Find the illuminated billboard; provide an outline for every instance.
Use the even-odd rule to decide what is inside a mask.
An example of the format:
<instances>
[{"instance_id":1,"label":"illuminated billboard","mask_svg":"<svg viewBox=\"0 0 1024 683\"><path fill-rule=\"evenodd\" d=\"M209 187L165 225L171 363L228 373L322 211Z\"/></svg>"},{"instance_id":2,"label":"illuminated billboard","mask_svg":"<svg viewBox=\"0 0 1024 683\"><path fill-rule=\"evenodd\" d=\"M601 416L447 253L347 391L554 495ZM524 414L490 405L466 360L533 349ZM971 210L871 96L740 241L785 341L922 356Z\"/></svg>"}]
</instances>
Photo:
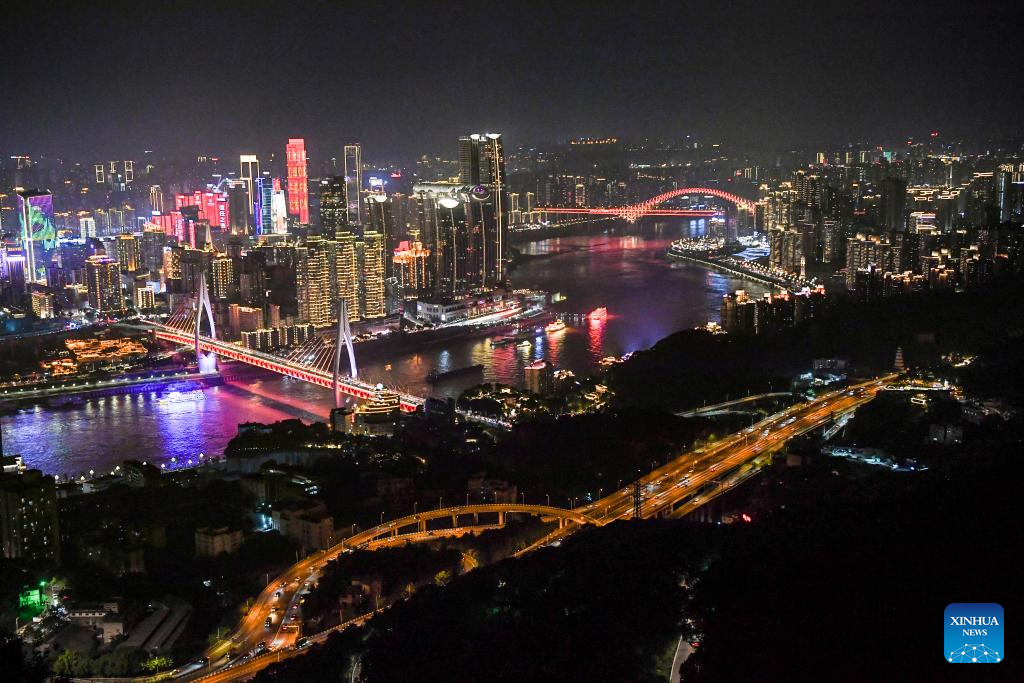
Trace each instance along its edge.
<instances>
[{"instance_id":1,"label":"illuminated billboard","mask_svg":"<svg viewBox=\"0 0 1024 683\"><path fill-rule=\"evenodd\" d=\"M38 281L45 280L46 267L57 244L53 198L49 192L33 191L22 191L17 193L17 203L20 231L26 255L26 273L28 281Z\"/></svg>"}]
</instances>

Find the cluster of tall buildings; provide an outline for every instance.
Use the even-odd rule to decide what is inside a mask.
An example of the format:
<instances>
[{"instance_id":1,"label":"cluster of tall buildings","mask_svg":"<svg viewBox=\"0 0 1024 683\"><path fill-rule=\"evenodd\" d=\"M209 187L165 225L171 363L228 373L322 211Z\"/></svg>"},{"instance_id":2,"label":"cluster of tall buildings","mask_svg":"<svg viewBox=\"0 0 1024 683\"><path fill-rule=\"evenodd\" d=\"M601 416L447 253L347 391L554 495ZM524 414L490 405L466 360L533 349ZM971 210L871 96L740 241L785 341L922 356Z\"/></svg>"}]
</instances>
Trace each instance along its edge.
<instances>
[{"instance_id":1,"label":"cluster of tall buildings","mask_svg":"<svg viewBox=\"0 0 1024 683\"><path fill-rule=\"evenodd\" d=\"M968 167L960 157L912 152L904 158L847 155L841 157L820 153L817 164L795 170L786 181L761 186L757 223L768 234L770 267L781 273L827 278L838 270L837 284L866 298L917 290L969 285L982 282L1007 269L1019 269L1022 265L1022 247L1016 225L1024 216L1024 163L1001 163L992 171Z\"/></svg>"},{"instance_id":2,"label":"cluster of tall buildings","mask_svg":"<svg viewBox=\"0 0 1024 683\"><path fill-rule=\"evenodd\" d=\"M80 309L115 315L130 310L173 309L195 293L205 277L221 328L233 333L279 330L258 336L262 340L294 337L284 329L300 325L322 328L337 320L343 300L350 321L376 321L398 314L409 300L449 301L500 287L506 278L510 205L501 135L470 134L457 140L458 174L439 181L407 183L405 193L387 188L387 179L368 172L359 143L344 145L342 159L325 161L312 179L304 138L288 138L283 159L240 154L237 168L224 169L219 159L198 158L197 168L222 169L205 177L148 185L143 193L135 166L124 161L96 165L90 186L113 196L145 197L150 209L119 221L113 230L109 219L98 223L99 209L61 217L53 212L54 194L44 190L18 190L20 239L8 239L0 255L0 275L7 303L31 299L33 309L47 316ZM261 324L242 331L229 324L231 306L262 312ZM281 178L273 175L270 169L284 170Z\"/></svg>"},{"instance_id":3,"label":"cluster of tall buildings","mask_svg":"<svg viewBox=\"0 0 1024 683\"><path fill-rule=\"evenodd\" d=\"M805 320L813 318L824 303L825 297L824 290L819 288L795 293L784 291L776 295L766 294L759 298L749 296L745 290L738 290L723 297L720 311L721 329L728 333L752 335L771 332L796 325Z\"/></svg>"}]
</instances>

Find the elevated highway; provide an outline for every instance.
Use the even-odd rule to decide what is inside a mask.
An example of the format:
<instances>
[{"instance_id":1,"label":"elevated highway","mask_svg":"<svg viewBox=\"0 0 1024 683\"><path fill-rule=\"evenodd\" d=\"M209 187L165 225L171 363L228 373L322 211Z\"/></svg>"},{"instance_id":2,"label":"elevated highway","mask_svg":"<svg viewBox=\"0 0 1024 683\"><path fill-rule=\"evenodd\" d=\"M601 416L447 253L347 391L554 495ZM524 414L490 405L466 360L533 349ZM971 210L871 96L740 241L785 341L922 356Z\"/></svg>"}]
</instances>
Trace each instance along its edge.
<instances>
[{"instance_id":1,"label":"elevated highway","mask_svg":"<svg viewBox=\"0 0 1024 683\"><path fill-rule=\"evenodd\" d=\"M328 562L353 549L373 549L404 541L425 541L503 525L510 514L523 514L558 523L558 527L534 544L516 553L517 557L567 537L585 525L604 525L634 516L634 485L627 486L585 506L569 509L548 506L515 504L462 505L421 512L393 520L355 534L329 549L303 558L266 586L233 633L206 652L212 663L223 658L229 649L248 651L264 640L272 651L202 678L209 681L236 681L250 677L262 667L302 652L294 647L297 634L279 629L268 633L263 623L275 605L291 605ZM639 478L642 496L640 518L685 516L754 474L758 460L781 448L788 440L826 426L873 399L898 374L892 374L822 395L814 400L793 405L715 443L682 454ZM442 528L431 528L431 522L451 522Z\"/></svg>"}]
</instances>

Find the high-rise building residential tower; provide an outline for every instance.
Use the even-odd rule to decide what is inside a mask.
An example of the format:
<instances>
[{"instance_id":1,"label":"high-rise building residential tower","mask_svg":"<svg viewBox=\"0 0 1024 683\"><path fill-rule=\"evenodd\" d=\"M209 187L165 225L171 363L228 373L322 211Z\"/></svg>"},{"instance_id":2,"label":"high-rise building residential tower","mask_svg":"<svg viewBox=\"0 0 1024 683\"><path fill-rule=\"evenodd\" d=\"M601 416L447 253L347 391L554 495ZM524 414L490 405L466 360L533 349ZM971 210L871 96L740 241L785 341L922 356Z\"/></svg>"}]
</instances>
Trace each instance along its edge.
<instances>
[{"instance_id":1,"label":"high-rise building residential tower","mask_svg":"<svg viewBox=\"0 0 1024 683\"><path fill-rule=\"evenodd\" d=\"M349 229L345 228L336 231L334 243L334 258L333 271L335 280L332 307L335 317L338 313L337 302L339 298L345 300L348 316L350 321L358 320L360 316L360 291L355 236Z\"/></svg>"},{"instance_id":2,"label":"high-rise building residential tower","mask_svg":"<svg viewBox=\"0 0 1024 683\"><path fill-rule=\"evenodd\" d=\"M369 228L364 231L361 270L362 316L368 320L387 316L386 280L384 270L384 243L383 236L375 230Z\"/></svg>"},{"instance_id":3,"label":"high-rise building residential tower","mask_svg":"<svg viewBox=\"0 0 1024 683\"><path fill-rule=\"evenodd\" d=\"M211 273L212 275L210 289L211 298L218 302L224 302L231 298L234 291L234 261L226 254L219 254L211 260Z\"/></svg>"},{"instance_id":4,"label":"high-rise building residential tower","mask_svg":"<svg viewBox=\"0 0 1024 683\"><path fill-rule=\"evenodd\" d=\"M304 246L297 247L296 286L300 319L311 324L315 327L324 327L330 324L331 312L331 301L328 263L326 246L319 236L311 235Z\"/></svg>"},{"instance_id":5,"label":"high-rise building residential tower","mask_svg":"<svg viewBox=\"0 0 1024 683\"><path fill-rule=\"evenodd\" d=\"M89 306L100 312L118 312L124 309L120 286L119 265L116 259L103 255L94 255L86 259L86 275Z\"/></svg>"},{"instance_id":6,"label":"high-rise building residential tower","mask_svg":"<svg viewBox=\"0 0 1024 683\"><path fill-rule=\"evenodd\" d=\"M26 256L26 285L36 282L44 282L46 267L50 257L57 244L53 195L49 190L20 190L16 193L21 242Z\"/></svg>"},{"instance_id":7,"label":"high-rise building residential tower","mask_svg":"<svg viewBox=\"0 0 1024 683\"><path fill-rule=\"evenodd\" d=\"M57 505L54 479L35 469L22 471L0 472L0 542L3 557L7 559L20 559L32 562L59 562L59 539Z\"/></svg>"},{"instance_id":8,"label":"high-rise building residential tower","mask_svg":"<svg viewBox=\"0 0 1024 683\"><path fill-rule=\"evenodd\" d=\"M141 242L132 234L128 233L124 233L117 236L116 241L116 248L118 261L121 272L128 273L134 273L140 268L141 262Z\"/></svg>"}]
</instances>

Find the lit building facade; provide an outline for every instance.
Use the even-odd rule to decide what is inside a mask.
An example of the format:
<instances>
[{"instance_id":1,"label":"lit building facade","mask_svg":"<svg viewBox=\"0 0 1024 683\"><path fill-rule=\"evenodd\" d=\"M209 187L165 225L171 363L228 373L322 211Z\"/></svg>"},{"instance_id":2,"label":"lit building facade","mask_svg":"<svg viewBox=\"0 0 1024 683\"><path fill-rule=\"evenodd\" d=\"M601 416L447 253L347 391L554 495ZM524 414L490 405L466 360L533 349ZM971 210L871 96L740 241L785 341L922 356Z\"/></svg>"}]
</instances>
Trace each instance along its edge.
<instances>
[{"instance_id":1,"label":"lit building facade","mask_svg":"<svg viewBox=\"0 0 1024 683\"><path fill-rule=\"evenodd\" d=\"M139 240L132 234L122 234L117 236L116 243L116 249L119 267L122 273L133 273L140 269L141 263L141 245Z\"/></svg>"},{"instance_id":2,"label":"lit building facade","mask_svg":"<svg viewBox=\"0 0 1024 683\"><path fill-rule=\"evenodd\" d=\"M296 281L296 289L300 320L319 328L329 326L331 319L331 305L330 284L326 245L319 237L311 236L305 245L297 248Z\"/></svg>"},{"instance_id":3,"label":"lit building facade","mask_svg":"<svg viewBox=\"0 0 1024 683\"><path fill-rule=\"evenodd\" d=\"M53 197L49 190L19 190L16 194L20 233L22 245L26 258L26 285L35 282L45 282L45 274L46 266L57 243Z\"/></svg>"},{"instance_id":4,"label":"lit building facade","mask_svg":"<svg viewBox=\"0 0 1024 683\"><path fill-rule=\"evenodd\" d=\"M384 263L384 236L372 229L366 229L363 236L360 280L362 299L362 317L366 319L375 319L387 316L387 308Z\"/></svg>"},{"instance_id":5,"label":"lit building facade","mask_svg":"<svg viewBox=\"0 0 1024 683\"><path fill-rule=\"evenodd\" d=\"M261 177L259 161L256 155L248 154L244 154L240 156L240 163L239 180L243 183L246 194L246 209L245 213L246 219L253 215L253 206L256 199L255 192L255 180Z\"/></svg>"},{"instance_id":6,"label":"lit building facade","mask_svg":"<svg viewBox=\"0 0 1024 683\"><path fill-rule=\"evenodd\" d=\"M124 306L121 292L118 263L115 259L102 255L94 255L86 259L86 268L87 288L89 305L94 309L100 312L119 312L123 310Z\"/></svg>"},{"instance_id":7,"label":"lit building facade","mask_svg":"<svg viewBox=\"0 0 1024 683\"><path fill-rule=\"evenodd\" d=\"M20 559L32 562L59 563L59 535L55 485L53 477L44 475L38 470L31 469L23 471L0 472L0 544L3 550L3 557L10 560Z\"/></svg>"},{"instance_id":8,"label":"lit building facade","mask_svg":"<svg viewBox=\"0 0 1024 683\"><path fill-rule=\"evenodd\" d=\"M485 289L493 287L504 281L506 275L508 218L504 152L500 134L489 133L464 136L459 139L459 160L460 182L469 188L469 200L466 206L466 217L468 236L466 277L472 288Z\"/></svg>"},{"instance_id":9,"label":"lit building facade","mask_svg":"<svg viewBox=\"0 0 1024 683\"><path fill-rule=\"evenodd\" d=\"M212 259L211 264L211 271L212 277L210 283L210 292L211 296L214 300L224 302L231 298L234 290L234 262L230 257L225 254L220 254Z\"/></svg>"},{"instance_id":10,"label":"lit building facade","mask_svg":"<svg viewBox=\"0 0 1024 683\"><path fill-rule=\"evenodd\" d=\"M347 219L350 224L362 225L362 207L361 203L362 175L361 144L353 143L344 146L344 169L346 188L347 210Z\"/></svg>"},{"instance_id":11,"label":"lit building facade","mask_svg":"<svg viewBox=\"0 0 1024 683\"><path fill-rule=\"evenodd\" d=\"M134 302L136 310L141 311L147 311L155 309L155 294L153 288L149 286L136 288Z\"/></svg>"},{"instance_id":12,"label":"lit building facade","mask_svg":"<svg viewBox=\"0 0 1024 683\"><path fill-rule=\"evenodd\" d=\"M418 241L413 242L402 242L394 253L393 264L395 277L405 297L415 297L429 293L430 285L428 266L431 252Z\"/></svg>"},{"instance_id":13,"label":"lit building facade","mask_svg":"<svg viewBox=\"0 0 1024 683\"><path fill-rule=\"evenodd\" d=\"M297 217L302 224L309 224L309 207L307 157L303 138L294 138L288 140L286 148L287 182L287 196L288 212L292 215Z\"/></svg>"}]
</instances>

